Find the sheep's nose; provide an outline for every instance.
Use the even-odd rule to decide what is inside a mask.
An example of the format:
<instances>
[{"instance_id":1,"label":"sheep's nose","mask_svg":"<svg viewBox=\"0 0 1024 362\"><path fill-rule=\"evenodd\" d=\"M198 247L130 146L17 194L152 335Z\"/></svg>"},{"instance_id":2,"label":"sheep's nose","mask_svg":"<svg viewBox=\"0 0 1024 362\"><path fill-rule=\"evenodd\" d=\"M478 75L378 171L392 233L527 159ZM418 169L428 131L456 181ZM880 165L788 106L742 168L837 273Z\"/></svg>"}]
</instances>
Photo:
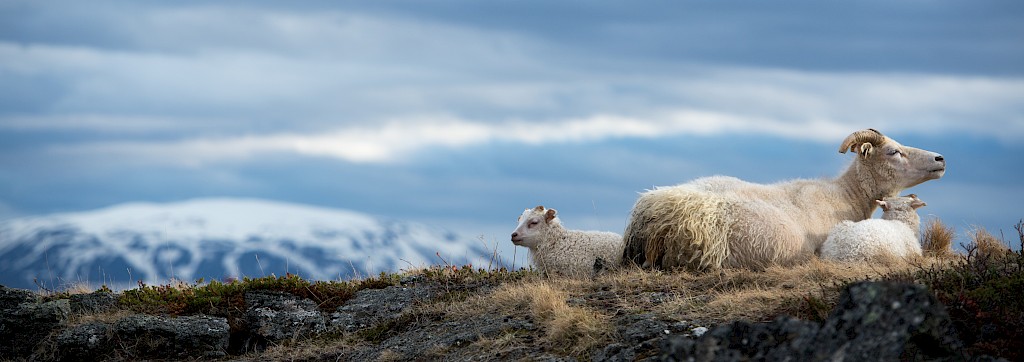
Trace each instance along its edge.
<instances>
[{"instance_id":1,"label":"sheep's nose","mask_svg":"<svg viewBox=\"0 0 1024 362\"><path fill-rule=\"evenodd\" d=\"M516 238L518 236L518 232L513 232L511 235L512 238Z\"/></svg>"},{"instance_id":2,"label":"sheep's nose","mask_svg":"<svg viewBox=\"0 0 1024 362\"><path fill-rule=\"evenodd\" d=\"M942 162L944 161L944 157L941 155L939 155L934 158L936 162L937 161Z\"/></svg>"}]
</instances>

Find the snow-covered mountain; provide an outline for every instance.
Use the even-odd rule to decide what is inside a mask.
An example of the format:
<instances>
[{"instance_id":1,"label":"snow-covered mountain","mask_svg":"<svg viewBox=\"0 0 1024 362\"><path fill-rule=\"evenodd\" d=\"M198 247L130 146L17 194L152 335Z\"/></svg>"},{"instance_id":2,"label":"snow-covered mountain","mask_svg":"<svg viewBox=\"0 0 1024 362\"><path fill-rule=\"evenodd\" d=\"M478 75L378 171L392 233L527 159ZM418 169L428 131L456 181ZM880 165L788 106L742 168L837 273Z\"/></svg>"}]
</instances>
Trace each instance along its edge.
<instances>
[{"instance_id":1,"label":"snow-covered mountain","mask_svg":"<svg viewBox=\"0 0 1024 362\"><path fill-rule=\"evenodd\" d=\"M164 204L129 203L91 211L12 219L0 222L0 283L12 287L35 288L37 283L50 288L85 282L91 285L129 286L141 280L149 284L165 283L172 278L188 282L201 278L208 280L232 277L296 274L309 279L336 280L443 263L437 252L449 263L487 265L490 253L479 241L461 237L451 232L415 223L383 220L351 211L261 200L216 198Z\"/></svg>"}]
</instances>

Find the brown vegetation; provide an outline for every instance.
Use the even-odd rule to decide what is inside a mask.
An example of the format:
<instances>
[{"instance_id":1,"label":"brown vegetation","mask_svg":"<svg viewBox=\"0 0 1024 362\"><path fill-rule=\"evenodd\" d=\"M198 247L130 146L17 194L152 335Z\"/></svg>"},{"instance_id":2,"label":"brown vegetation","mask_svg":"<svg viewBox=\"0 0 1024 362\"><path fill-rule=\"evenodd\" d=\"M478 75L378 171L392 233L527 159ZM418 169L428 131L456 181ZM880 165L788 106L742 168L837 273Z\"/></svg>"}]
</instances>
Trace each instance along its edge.
<instances>
[{"instance_id":1,"label":"brown vegetation","mask_svg":"<svg viewBox=\"0 0 1024 362\"><path fill-rule=\"evenodd\" d=\"M939 218L933 218L925 224L922 236L922 249L925 256L953 256L952 242L955 236L955 231L953 227L945 225Z\"/></svg>"}]
</instances>

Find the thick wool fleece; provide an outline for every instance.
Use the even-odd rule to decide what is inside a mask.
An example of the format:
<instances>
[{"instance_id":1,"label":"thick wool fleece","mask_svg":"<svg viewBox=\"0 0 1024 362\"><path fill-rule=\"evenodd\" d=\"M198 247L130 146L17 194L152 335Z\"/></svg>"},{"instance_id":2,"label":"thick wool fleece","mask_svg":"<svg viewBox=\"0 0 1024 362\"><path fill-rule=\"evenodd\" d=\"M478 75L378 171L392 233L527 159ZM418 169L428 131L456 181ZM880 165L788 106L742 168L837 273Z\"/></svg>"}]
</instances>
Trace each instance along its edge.
<instances>
[{"instance_id":1,"label":"thick wool fleece","mask_svg":"<svg viewBox=\"0 0 1024 362\"><path fill-rule=\"evenodd\" d=\"M824 259L844 261L861 261L889 255L903 258L923 255L919 239L919 232L920 220L919 216L907 197L888 198L884 200L892 206L884 211L882 219L870 219L857 222L843 221L832 230L820 249L820 256Z\"/></svg>"},{"instance_id":2,"label":"thick wool fleece","mask_svg":"<svg viewBox=\"0 0 1024 362\"><path fill-rule=\"evenodd\" d=\"M612 232L567 230L560 225L552 225L548 230L543 240L535 247L530 249L532 262L541 272L575 276L590 276L594 271L594 266L596 259L601 258L604 266L616 266L620 264L622 240L620 235Z\"/></svg>"}]
</instances>

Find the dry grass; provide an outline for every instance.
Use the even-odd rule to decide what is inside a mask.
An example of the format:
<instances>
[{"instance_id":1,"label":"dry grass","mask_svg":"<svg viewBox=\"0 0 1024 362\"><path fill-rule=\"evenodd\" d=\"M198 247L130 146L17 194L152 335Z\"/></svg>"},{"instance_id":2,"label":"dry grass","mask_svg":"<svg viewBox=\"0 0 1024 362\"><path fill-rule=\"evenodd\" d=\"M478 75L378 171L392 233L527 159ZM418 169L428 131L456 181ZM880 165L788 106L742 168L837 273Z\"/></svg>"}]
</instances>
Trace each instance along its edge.
<instances>
[{"instance_id":1,"label":"dry grass","mask_svg":"<svg viewBox=\"0 0 1024 362\"><path fill-rule=\"evenodd\" d=\"M982 227L975 227L969 235L970 240L968 245L964 246L966 250L974 250L979 257L990 257L1009 253L1011 250L1004 241L994 236Z\"/></svg>"},{"instance_id":2,"label":"dry grass","mask_svg":"<svg viewBox=\"0 0 1024 362\"><path fill-rule=\"evenodd\" d=\"M809 313L806 298L814 298L828 303L838 298L839 286L852 281L881 278L892 273L909 271L923 264L936 263L936 258L917 258L908 260L893 258L879 261L850 263L823 261L815 258L804 264L790 267L774 267L761 271L730 269L701 273L652 271L630 268L604 274L594 279L534 278L503 286L490 294L474 296L461 305L450 308L448 312L467 318L484 310L490 313L522 313L526 311L546 329L549 338L582 346L598 343L613 334L608 316L625 313L655 313L669 320L697 320L711 325L741 319L766 322L781 314L804 315ZM568 303L571 298L577 302Z\"/></svg>"},{"instance_id":3,"label":"dry grass","mask_svg":"<svg viewBox=\"0 0 1024 362\"><path fill-rule=\"evenodd\" d=\"M925 256L935 256L946 257L954 255L952 248L952 243L955 236L955 232L954 228L945 224L939 218L933 218L925 224L922 236L922 249Z\"/></svg>"},{"instance_id":4,"label":"dry grass","mask_svg":"<svg viewBox=\"0 0 1024 362\"><path fill-rule=\"evenodd\" d=\"M449 310L457 317L471 317L485 311L492 313L517 314L528 312L534 321L543 327L545 335L552 345L566 353L576 356L582 356L598 345L609 342L614 332L610 317L590 308L569 305L568 301L571 295L579 295L588 283L580 283L580 280L564 278L554 278L546 280L539 280L505 284L492 293L475 297Z\"/></svg>"},{"instance_id":5,"label":"dry grass","mask_svg":"<svg viewBox=\"0 0 1024 362\"><path fill-rule=\"evenodd\" d=\"M519 336L514 332L507 332L498 336L489 338L484 336L472 344L477 348L482 350L497 351L504 351L520 347L524 344L519 340Z\"/></svg>"},{"instance_id":6,"label":"dry grass","mask_svg":"<svg viewBox=\"0 0 1024 362\"><path fill-rule=\"evenodd\" d=\"M381 351L376 360L380 362L385 362L402 361L406 359L402 354L389 349Z\"/></svg>"},{"instance_id":7,"label":"dry grass","mask_svg":"<svg viewBox=\"0 0 1024 362\"><path fill-rule=\"evenodd\" d=\"M838 298L838 287L851 281L878 278L896 271L909 270L914 268L912 261L889 259L883 263L869 262L843 263L813 259L804 264L790 267L772 267L760 272L737 269L726 269L718 272L694 275L685 273L666 275L666 285L680 296L671 302L660 305L655 310L671 318L686 320L697 319L714 324L737 320L768 321L782 314L807 316L818 312L807 309L814 307L808 297L828 303Z\"/></svg>"}]
</instances>

